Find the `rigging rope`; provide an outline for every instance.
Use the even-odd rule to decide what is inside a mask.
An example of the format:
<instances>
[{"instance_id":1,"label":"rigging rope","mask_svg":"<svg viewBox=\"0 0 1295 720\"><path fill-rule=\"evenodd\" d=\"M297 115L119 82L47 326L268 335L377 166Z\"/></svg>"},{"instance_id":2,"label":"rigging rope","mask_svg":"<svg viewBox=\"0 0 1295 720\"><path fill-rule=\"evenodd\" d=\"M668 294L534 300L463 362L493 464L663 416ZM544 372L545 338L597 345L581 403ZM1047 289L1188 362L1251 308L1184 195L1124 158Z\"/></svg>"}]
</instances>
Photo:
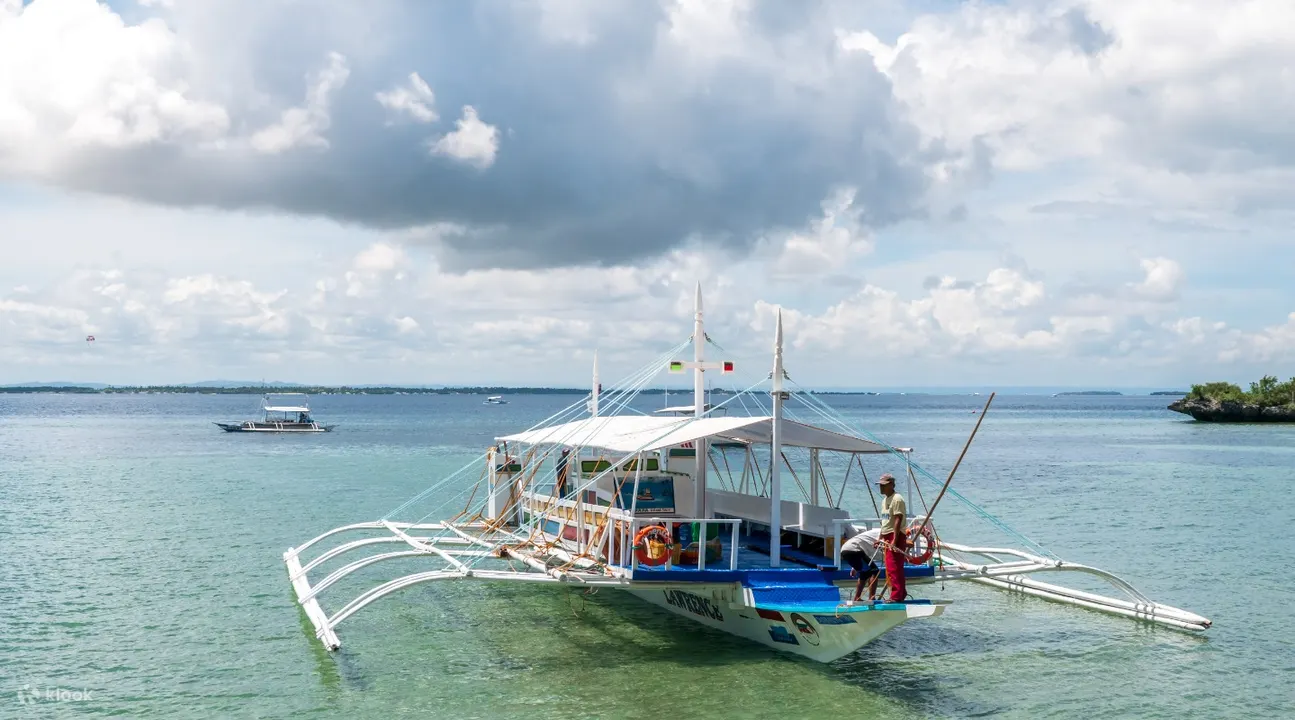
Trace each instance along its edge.
<instances>
[{"instance_id":1,"label":"rigging rope","mask_svg":"<svg viewBox=\"0 0 1295 720\"><path fill-rule=\"evenodd\" d=\"M381 520L389 520L443 487L477 464L485 460L487 453L483 453L465 465L408 500L384 516ZM571 417L583 413L592 397L592 392L528 428L528 432L559 424ZM688 340L678 344L649 365L632 374L628 381L623 381L620 385L629 385L629 380L640 379L633 395L637 395L642 386L656 374L660 372L664 359L672 357L688 344ZM465 494L466 489L431 509L422 519L425 519ZM610 392L609 405L613 411L618 407L617 401L618 388L614 387ZM633 400L631 395L626 401Z\"/></svg>"},{"instance_id":2,"label":"rigging rope","mask_svg":"<svg viewBox=\"0 0 1295 720\"><path fill-rule=\"evenodd\" d=\"M853 426L844 416L793 380L788 380L800 390L792 395L831 422L843 429L878 444L897 457L904 459L902 452L863 429ZM947 492L965 506L985 520L1039 554L1055 560L1060 559L1056 555L1018 531L950 487ZM943 482L917 463L912 463L910 467L934 483L943 484Z\"/></svg>"}]
</instances>

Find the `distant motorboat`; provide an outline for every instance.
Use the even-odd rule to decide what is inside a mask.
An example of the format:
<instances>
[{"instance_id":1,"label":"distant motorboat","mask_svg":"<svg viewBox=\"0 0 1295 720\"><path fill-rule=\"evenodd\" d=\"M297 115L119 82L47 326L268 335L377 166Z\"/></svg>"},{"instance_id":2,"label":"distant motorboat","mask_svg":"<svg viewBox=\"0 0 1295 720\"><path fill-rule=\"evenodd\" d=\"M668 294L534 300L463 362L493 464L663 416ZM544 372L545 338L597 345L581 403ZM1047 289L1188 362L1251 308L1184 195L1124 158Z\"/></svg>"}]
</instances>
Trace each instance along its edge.
<instances>
[{"instance_id":1,"label":"distant motorboat","mask_svg":"<svg viewBox=\"0 0 1295 720\"><path fill-rule=\"evenodd\" d=\"M507 400L504 400L502 396L497 395L495 396L489 396L484 400L483 404L507 404Z\"/></svg>"},{"instance_id":2,"label":"distant motorboat","mask_svg":"<svg viewBox=\"0 0 1295 720\"><path fill-rule=\"evenodd\" d=\"M262 401L263 416L261 420L251 420L235 423L213 423L226 432L314 433L331 431L337 425L321 425L313 419L308 403L308 395L301 393L275 393L264 395Z\"/></svg>"}]
</instances>

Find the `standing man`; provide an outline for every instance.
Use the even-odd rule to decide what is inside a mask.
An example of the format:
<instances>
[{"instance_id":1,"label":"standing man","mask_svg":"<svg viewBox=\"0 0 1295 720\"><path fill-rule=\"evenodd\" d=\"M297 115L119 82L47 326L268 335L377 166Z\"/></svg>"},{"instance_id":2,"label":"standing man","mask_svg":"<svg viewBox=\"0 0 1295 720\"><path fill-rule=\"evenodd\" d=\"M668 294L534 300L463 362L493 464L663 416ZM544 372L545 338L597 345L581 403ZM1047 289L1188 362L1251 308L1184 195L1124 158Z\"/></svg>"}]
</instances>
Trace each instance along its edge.
<instances>
[{"instance_id":1,"label":"standing man","mask_svg":"<svg viewBox=\"0 0 1295 720\"><path fill-rule=\"evenodd\" d=\"M881 508L882 522L879 543L884 549L884 563L887 581L891 588L890 602L902 602L907 596L904 572L906 543L906 505L903 497L895 491L895 477L889 473L885 473L876 481L884 498Z\"/></svg>"},{"instance_id":2,"label":"standing man","mask_svg":"<svg viewBox=\"0 0 1295 720\"><path fill-rule=\"evenodd\" d=\"M556 488L558 497L564 499L567 495L568 490L567 485L568 464L569 448L564 448L561 452L560 456L557 462L556 475Z\"/></svg>"},{"instance_id":3,"label":"standing man","mask_svg":"<svg viewBox=\"0 0 1295 720\"><path fill-rule=\"evenodd\" d=\"M851 604L856 603L860 600L865 583L868 588L868 602L876 600L876 585L879 574L879 569L875 561L880 551L877 547L881 531L878 527L855 534L841 546L841 558L851 566L851 576L859 576Z\"/></svg>"}]
</instances>

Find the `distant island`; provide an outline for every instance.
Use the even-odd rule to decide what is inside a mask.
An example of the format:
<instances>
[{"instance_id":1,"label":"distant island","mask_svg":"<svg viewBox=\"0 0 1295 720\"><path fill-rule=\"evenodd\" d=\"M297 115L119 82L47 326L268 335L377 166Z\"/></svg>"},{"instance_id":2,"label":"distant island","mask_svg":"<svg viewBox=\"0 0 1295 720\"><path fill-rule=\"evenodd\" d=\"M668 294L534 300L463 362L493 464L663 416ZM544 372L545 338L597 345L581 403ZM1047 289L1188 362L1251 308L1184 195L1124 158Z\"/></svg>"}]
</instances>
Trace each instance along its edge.
<instances>
[{"instance_id":1,"label":"distant island","mask_svg":"<svg viewBox=\"0 0 1295 720\"><path fill-rule=\"evenodd\" d=\"M1107 391L1092 390L1088 391L1069 391L1056 393L1056 396L1122 396L1123 392L1113 391Z\"/></svg>"},{"instance_id":2,"label":"distant island","mask_svg":"<svg viewBox=\"0 0 1295 720\"><path fill-rule=\"evenodd\" d=\"M1187 396L1169 405L1168 410L1189 415L1198 421L1211 422L1295 422L1295 377L1282 383L1274 376L1265 376L1260 381L1250 383L1250 390L1243 390L1235 384L1224 382L1214 382L1193 386Z\"/></svg>"},{"instance_id":3,"label":"distant island","mask_svg":"<svg viewBox=\"0 0 1295 720\"><path fill-rule=\"evenodd\" d=\"M1152 396L1184 396L1188 394L1188 391L1156 391L1149 393Z\"/></svg>"}]
</instances>

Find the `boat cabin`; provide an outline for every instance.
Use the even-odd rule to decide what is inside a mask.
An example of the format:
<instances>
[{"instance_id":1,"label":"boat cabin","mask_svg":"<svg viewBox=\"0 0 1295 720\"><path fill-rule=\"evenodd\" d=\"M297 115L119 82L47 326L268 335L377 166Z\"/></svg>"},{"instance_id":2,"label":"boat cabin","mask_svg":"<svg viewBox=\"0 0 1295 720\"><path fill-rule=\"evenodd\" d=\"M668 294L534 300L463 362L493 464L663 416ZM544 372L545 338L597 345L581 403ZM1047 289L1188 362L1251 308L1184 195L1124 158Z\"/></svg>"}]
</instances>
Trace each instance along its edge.
<instances>
[{"instance_id":1,"label":"boat cabin","mask_svg":"<svg viewBox=\"0 0 1295 720\"><path fill-rule=\"evenodd\" d=\"M490 493L486 515L520 527L533 525L545 535L574 544L578 551L601 557L638 578L642 572L729 570L788 567L820 570L838 567L841 540L878 523L878 518L856 518L839 506L850 474L864 479L861 456L908 452L785 419L781 422L780 448L798 449L805 466L797 469L783 451L783 467L801 489L802 499L772 502L773 489L767 461L773 443L773 417L722 417L712 418L617 416L598 417L498 438L503 448L526 447L525 461L491 462ZM668 529L667 555L632 552L643 543L638 534L654 524ZM829 481L821 456L835 455L830 465L847 473ZM708 463L698 463L698 450ZM778 526L776 546L770 542Z\"/></svg>"}]
</instances>

